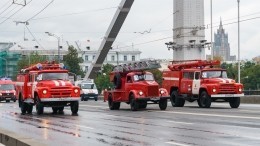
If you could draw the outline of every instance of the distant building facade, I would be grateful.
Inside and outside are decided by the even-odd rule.
[[[174,15],[173,42],[177,44],[176,45],[173,50],[174,55],[174,60],[184,60],[201,59],[205,59],[205,48],[203,44],[204,42],[205,44],[205,37],[204,16],[204,0],[174,0]]]
[[[223,27],[221,19],[220,21],[219,30],[218,28],[217,33],[214,34],[214,38],[213,53],[214,56],[222,57],[223,61],[236,61],[236,57],[235,55],[231,56],[230,53],[230,45],[228,39],[228,35],[229,34],[225,33],[225,29]]]
[[[45,56],[50,60],[54,60],[58,58],[58,53],[57,42],[48,41],[44,42],[45,41],[39,41],[40,45],[34,41],[24,41],[20,42],[17,42],[9,45],[5,43],[0,44],[0,76],[4,76],[9,75],[7,76],[12,77],[17,73],[16,66],[17,68],[17,63],[21,57],[25,56],[29,56],[31,54],[36,52],[40,55]],[[82,70],[86,72],[96,56],[98,50],[91,48],[89,42],[60,42],[60,57],[62,61],[64,55],[68,54],[68,46],[74,46],[78,53],[78,57],[82,57],[83,63],[79,64]],[[140,61],[140,57],[141,51],[134,49],[127,49],[121,50],[113,49],[109,51],[103,64],[107,64],[106,63],[115,65],[125,63],[129,63],[135,61]]]

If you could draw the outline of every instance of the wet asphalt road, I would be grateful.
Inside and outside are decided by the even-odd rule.
[[[51,108],[45,108],[45,114],[40,116],[36,115],[35,107],[32,115],[21,115],[18,107],[18,103],[0,103],[0,128],[4,129],[34,138],[37,141],[50,145],[63,145],[78,146],[95,145],[100,146],[104,145],[127,146],[150,146],[202,146],[241,146],[245,145],[256,146],[260,146],[260,105],[255,105],[243,104],[237,109],[231,109],[227,103],[213,103],[211,109],[202,109],[198,107],[196,102],[187,104],[182,108],[173,108],[169,102],[166,111],[161,111],[157,105],[148,105],[146,110],[142,110],[134,112],[130,111],[129,105],[122,103],[120,110],[112,111],[108,109],[107,103],[100,101],[88,101],[80,102],[80,108],[77,116],[72,116],[69,108],[65,108],[64,114],[52,114]]]

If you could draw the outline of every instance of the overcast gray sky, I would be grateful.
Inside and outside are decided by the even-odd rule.
[[[0,0],[0,41],[5,42],[22,41],[23,37],[24,25],[20,24],[16,25],[13,21],[27,21],[29,18],[29,23],[28,27],[34,36],[39,40],[49,40],[56,41],[55,38],[50,37],[45,34],[46,31],[54,33],[62,37],[64,41],[85,41],[90,40],[90,44],[92,48],[98,48],[116,10],[121,0],[45,0],[26,0],[28,4],[23,9],[20,5],[11,4],[12,0]],[[131,10],[113,46],[122,50],[134,48],[142,51],[141,57],[146,58],[150,57],[160,59],[168,59],[172,57],[172,52],[167,49],[164,43],[171,41],[173,20],[173,0],[135,0]],[[241,10],[241,20],[253,18],[253,19],[241,23],[241,59],[250,59],[260,55],[260,9],[260,0],[240,0]],[[216,32],[221,17],[226,31],[229,35],[229,40],[232,55],[237,55],[237,23],[226,25],[226,24],[237,21],[237,0],[213,0],[213,31]],[[205,25],[210,24],[210,0],[205,0]],[[210,42],[210,29],[206,29],[206,39]],[[50,3],[52,2],[47,8],[34,18],[30,19]],[[32,40],[33,38],[26,29],[26,38]],[[17,3],[21,3],[25,0],[17,0]],[[142,33],[151,29],[150,33]],[[208,49],[206,52],[209,53]]]

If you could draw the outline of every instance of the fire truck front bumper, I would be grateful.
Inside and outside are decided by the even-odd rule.
[[[211,98],[226,98],[239,97],[243,97],[244,96],[243,92],[242,94],[215,94],[211,95]]]
[[[158,97],[140,97],[136,98],[137,100],[142,101],[142,100],[145,101],[159,101],[161,99],[170,99],[170,97],[168,96],[162,96]]]
[[[56,102],[61,101],[79,101],[80,99],[80,97],[64,97],[60,98],[41,98],[41,102],[55,102],[58,101]]]

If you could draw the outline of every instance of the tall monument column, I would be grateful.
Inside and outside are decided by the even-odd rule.
[[[204,15],[204,0],[174,0],[174,10],[175,14],[173,15],[174,19],[173,35],[173,39],[174,43],[176,43],[174,47],[174,60],[186,60],[201,59],[205,59],[205,42],[206,44],[205,36]]]

